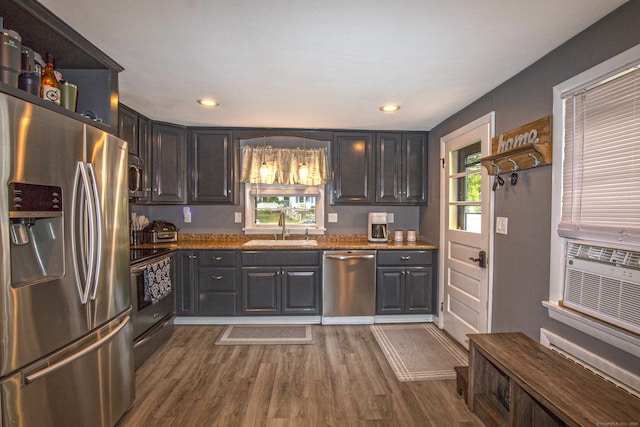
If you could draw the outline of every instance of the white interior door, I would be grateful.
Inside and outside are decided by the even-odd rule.
[[[467,334],[490,332],[490,295],[492,227],[492,193],[490,176],[480,163],[478,159],[491,154],[491,139],[494,133],[494,113],[492,112],[441,139],[441,206],[440,276],[439,290],[441,305],[440,326],[464,346],[468,347]],[[479,260],[484,253],[484,262]]]

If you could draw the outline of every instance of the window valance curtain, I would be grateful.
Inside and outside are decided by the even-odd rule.
[[[241,156],[242,161],[241,176],[241,182],[264,184],[282,184],[286,185],[299,184],[313,186],[326,184],[328,180],[328,171],[327,148],[276,148],[269,146],[243,146]],[[300,172],[300,167],[304,162],[308,171],[306,179],[302,179]],[[261,168],[264,162],[268,171],[266,174],[261,174]]]

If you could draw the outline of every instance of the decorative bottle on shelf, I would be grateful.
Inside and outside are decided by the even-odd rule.
[[[53,55],[47,52],[46,57],[46,64],[44,72],[42,78],[41,83],[40,96],[44,99],[55,103],[60,106],[60,91],[58,87],[58,83],[54,73],[54,66]]]

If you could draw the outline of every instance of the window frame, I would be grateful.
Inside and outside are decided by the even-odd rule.
[[[628,351],[638,351],[640,347],[640,339],[621,329],[590,318],[562,307],[559,303],[563,298],[566,250],[569,238],[559,236],[557,227],[562,217],[562,201],[564,142],[564,103],[562,95],[582,87],[589,86],[614,74],[632,66],[640,60],[640,44],[577,75],[553,87],[553,152],[552,175],[552,205],[550,239],[550,271],[549,300],[542,303],[548,310],[551,318],[568,325],[580,331],[623,350]],[[605,244],[611,247],[629,248],[629,247],[600,241],[593,240],[590,242],[601,246]]]
[[[316,196],[316,223],[314,227],[307,224],[286,224],[287,234],[304,234],[308,231],[309,234],[325,234],[325,186],[284,185],[282,184],[245,184],[245,198],[244,202],[245,218],[243,230],[245,234],[267,234],[282,233],[282,228],[271,224],[265,225],[259,225],[255,224],[255,195],[290,196]]]

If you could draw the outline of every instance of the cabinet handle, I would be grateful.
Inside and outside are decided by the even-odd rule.
[[[212,279],[216,280],[220,280],[224,277],[220,275],[214,275],[213,277],[212,275]]]
[[[198,257],[195,255],[189,255],[188,258],[191,259],[195,259]]]
[[[406,261],[410,260],[411,257],[409,256],[401,256],[401,260]]]
[[[213,259],[211,260],[220,261],[223,259],[223,258],[219,256],[215,256],[211,258]]]

